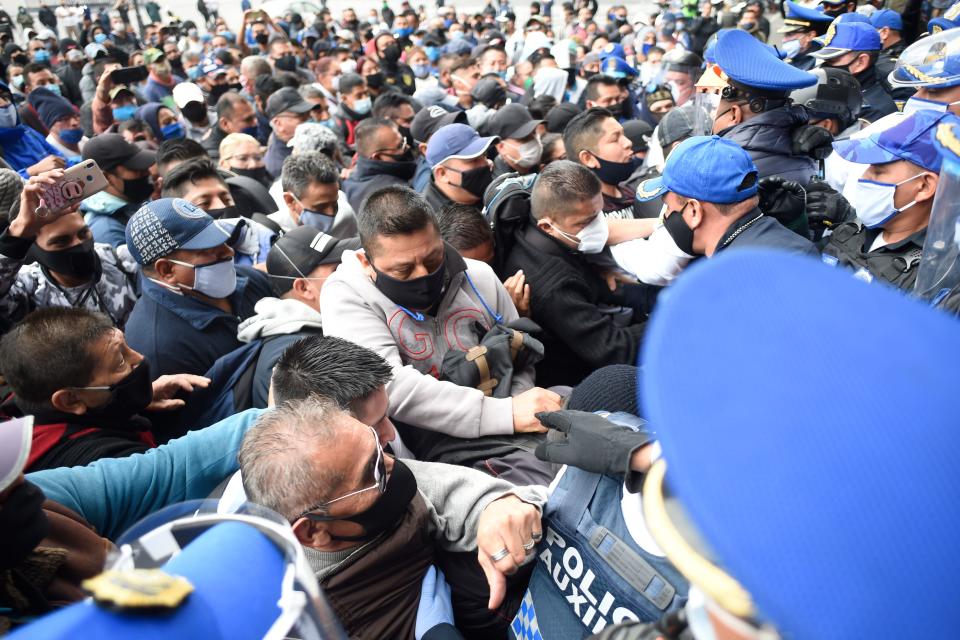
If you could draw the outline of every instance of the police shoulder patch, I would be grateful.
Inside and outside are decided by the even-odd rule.
[[[160,569],[134,569],[119,571],[106,571],[83,582],[82,587],[89,592],[98,604],[124,609],[137,609],[150,608],[173,609],[180,605],[193,590],[193,585],[185,578],[168,574]]]

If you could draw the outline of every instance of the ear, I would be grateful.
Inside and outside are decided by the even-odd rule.
[[[915,195],[914,198],[919,202],[923,202],[932,199],[936,192],[939,180],[939,176],[932,173],[926,173],[918,180],[922,185]]]
[[[585,103],[585,108],[588,109],[592,108],[596,106],[597,106],[595,102],[591,100],[586,100]]]
[[[154,263],[153,268],[159,279],[170,284],[176,284],[176,279],[173,273],[174,267],[174,263],[164,258],[159,258]]]
[[[373,267],[369,260],[368,256],[366,256],[365,252],[358,252],[355,254],[364,271],[371,280],[375,282],[376,280],[376,272]]]
[[[293,527],[294,534],[299,542],[305,546],[315,548],[323,548],[330,545],[332,541],[327,531],[324,523],[315,522],[305,518],[301,518]]]
[[[87,412],[87,406],[77,395],[75,391],[65,389],[61,389],[54,392],[51,398],[51,403],[53,407],[59,411],[76,415],[81,415]]]
[[[685,209],[684,214],[689,227],[693,230],[700,226],[704,221],[704,212],[702,203],[697,200],[689,200],[690,204]]]
[[[423,143],[417,143],[418,148],[421,156],[425,157],[427,149],[427,144]]]
[[[539,230],[543,232],[548,234],[552,231],[553,227],[553,220],[549,217],[544,217],[536,221],[536,225]]]
[[[865,53],[860,53],[849,67],[850,72],[855,75],[865,70],[869,65],[869,54]]]
[[[590,168],[599,168],[599,163],[595,156],[590,152],[584,149],[579,152],[577,158],[580,164]]]
[[[292,291],[300,299],[312,300],[318,297],[318,296],[314,294],[309,282],[309,280],[303,278],[299,278],[293,281]]]

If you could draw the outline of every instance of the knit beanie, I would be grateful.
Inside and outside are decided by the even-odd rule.
[[[572,390],[566,409],[590,412],[600,411],[623,412],[637,416],[641,416],[638,399],[638,379],[640,368],[629,365],[610,365],[594,371]]]
[[[43,124],[48,129],[55,123],[62,119],[74,115],[78,112],[73,105],[64,98],[42,87],[38,87],[32,91],[28,96],[28,101],[38,113]]]

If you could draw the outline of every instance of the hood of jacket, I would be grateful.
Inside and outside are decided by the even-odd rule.
[[[256,339],[279,335],[286,335],[299,332],[305,329],[322,329],[321,313],[299,300],[291,299],[282,299],[269,297],[262,299],[256,303],[255,308],[256,315],[252,316],[240,324],[238,328],[238,339],[242,342],[246,343]]]
[[[809,122],[809,115],[804,107],[797,105],[774,109],[763,113],[754,118],[724,130],[720,135],[725,138],[737,143],[746,150],[773,153],[779,155],[790,155],[792,129]]]

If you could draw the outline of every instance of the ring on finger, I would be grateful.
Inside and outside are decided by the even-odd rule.
[[[511,554],[507,548],[502,548],[502,549],[489,556],[493,562],[497,562],[505,558]]]
[[[528,551],[532,550],[535,546],[537,542],[533,539],[532,539],[527,542],[522,544],[522,548],[523,546],[524,550]]]
[[[542,538],[542,532],[536,531],[535,531],[531,533],[531,535],[532,539],[536,542],[540,541]]]

